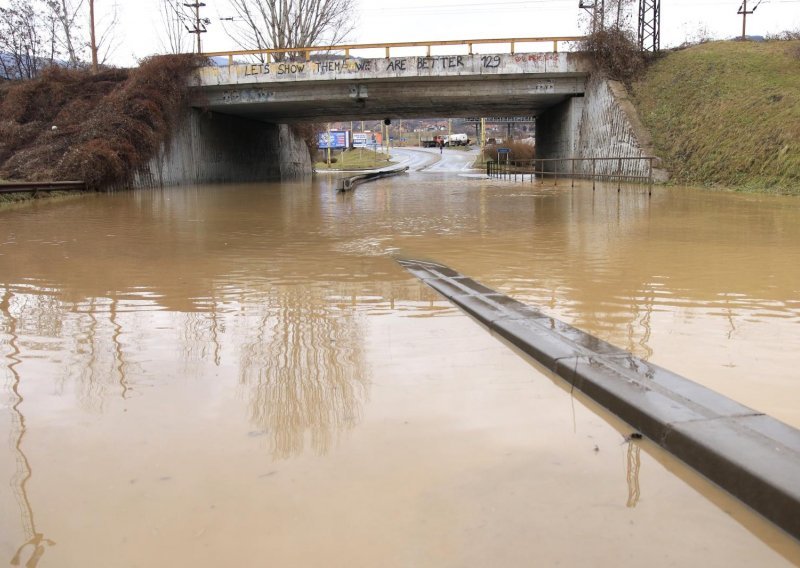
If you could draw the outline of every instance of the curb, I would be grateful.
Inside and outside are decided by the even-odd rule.
[[[405,259],[397,261],[411,273],[496,333],[619,417],[654,442],[780,527],[795,538],[800,540],[800,430],[754,410],[668,370],[649,363],[619,348],[482,285],[443,265],[423,261]]]

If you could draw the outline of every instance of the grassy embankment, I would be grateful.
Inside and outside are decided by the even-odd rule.
[[[800,194],[800,41],[743,42],[728,41],[708,43],[669,53],[649,67],[643,79],[633,84],[634,97],[641,118],[652,134],[657,154],[662,157],[674,183],[701,185],[752,191]]]
[[[365,170],[388,166],[394,164],[389,158],[387,154],[369,149],[354,149],[343,152],[332,152],[332,162],[329,166],[326,160],[319,161],[314,164],[315,171],[350,171]],[[324,157],[324,150],[320,150],[320,155],[317,157]]]
[[[6,83],[0,89],[0,178],[8,181],[81,180],[92,190],[125,184],[136,169],[147,163],[173,130],[188,93],[186,77],[200,61],[194,56],[161,56],[147,59],[137,69],[108,69],[95,74],[85,70],[49,69],[35,80]],[[13,201],[30,198],[30,194],[6,194],[1,201]]]

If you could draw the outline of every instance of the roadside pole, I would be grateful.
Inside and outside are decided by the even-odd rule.
[[[483,160],[484,158],[484,153],[486,141],[485,128],[485,118],[481,118],[480,121],[480,159]]]
[[[326,151],[327,157],[327,166],[329,170],[331,166],[331,133],[330,122],[327,125],[327,153]]]

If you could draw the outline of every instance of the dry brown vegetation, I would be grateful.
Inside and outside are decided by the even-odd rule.
[[[510,160],[527,160],[535,158],[535,148],[533,145],[521,142],[509,142],[498,145],[486,145],[483,152],[485,160],[498,160],[497,148],[501,147],[510,149]]]
[[[84,180],[92,190],[127,182],[135,170],[147,163],[161,144],[166,141],[179,118],[188,93],[187,75],[201,62],[196,56],[171,55],[148,58],[138,68],[130,70],[112,69],[94,75],[85,70],[49,69],[37,79],[3,85],[0,89],[0,177],[9,180]]]
[[[632,32],[615,26],[616,27],[607,28],[588,35],[581,45],[581,49],[591,54],[596,68],[609,77],[622,82],[629,86],[633,81],[639,78],[645,69],[646,63],[644,54],[640,51]]]

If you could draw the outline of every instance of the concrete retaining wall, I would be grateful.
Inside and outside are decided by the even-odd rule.
[[[155,187],[196,183],[248,182],[292,178],[311,174],[312,167],[309,153],[303,140],[288,125],[276,125],[232,116],[189,109],[170,141],[136,176],[133,187]]]
[[[655,156],[650,135],[641,122],[624,86],[620,83],[596,75],[589,78],[586,85],[584,97],[576,97],[553,108],[537,118],[537,158],[600,158],[645,157]],[[619,161],[615,160],[596,161],[595,170],[596,174],[648,176],[649,167],[646,160]],[[569,173],[573,165],[566,161],[548,164],[550,171]],[[667,173],[659,168],[660,162],[657,158],[654,162],[654,177],[656,181],[667,181]],[[587,174],[592,172],[592,163],[587,160],[576,163],[574,171]]]

